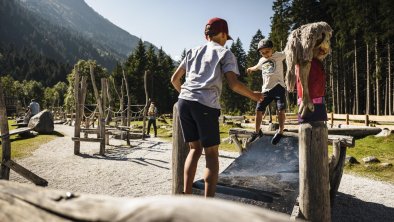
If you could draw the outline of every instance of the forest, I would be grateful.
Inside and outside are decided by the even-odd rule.
[[[355,114],[393,115],[394,109],[394,92],[391,55],[394,51],[390,41],[394,36],[394,18],[392,14],[394,7],[394,1],[386,0],[366,1],[346,0],[275,0],[272,7],[275,14],[271,17],[271,31],[268,36],[263,36],[262,32],[258,29],[249,44],[249,51],[245,51],[239,38],[234,40],[229,49],[237,56],[239,68],[241,73],[240,80],[254,90],[261,90],[261,74],[257,72],[252,75],[245,76],[245,69],[255,65],[259,59],[259,55],[256,49],[260,38],[270,38],[274,43],[275,50],[282,51],[286,44],[289,33],[304,24],[320,21],[326,21],[334,30],[331,42],[332,52],[324,61],[327,78],[326,97],[328,112]],[[157,50],[150,46],[146,46],[141,39],[138,45],[125,61],[119,61],[113,70],[109,71],[101,66],[97,61],[87,60],[81,60],[76,63],[83,66],[88,74],[88,64],[93,63],[101,76],[109,78],[113,85],[112,90],[114,95],[119,94],[124,70],[132,97],[132,104],[145,104],[145,95],[143,78],[145,71],[149,71],[147,89],[150,98],[156,102],[160,113],[171,113],[173,104],[177,101],[177,93],[173,88],[170,82],[170,77],[180,61],[175,61],[161,49]],[[2,85],[8,88],[5,95],[17,97],[25,105],[30,98],[38,98],[43,107],[56,106],[64,106],[69,108],[73,105],[69,98],[73,96],[73,74],[75,70],[68,65],[62,65],[52,62],[53,71],[69,68],[67,82],[59,82],[55,84],[42,83],[34,80],[27,80],[15,79],[15,75],[11,76],[7,71],[2,70],[1,77]],[[236,114],[246,114],[254,112],[255,103],[229,90],[224,83],[221,101],[223,113]],[[295,94],[291,92],[288,96],[288,107],[287,112],[295,112]],[[37,63],[44,60],[47,64],[51,64],[49,59],[41,58],[35,55]],[[87,95],[87,103],[95,103],[93,96]],[[0,51],[0,62],[5,60]],[[14,61],[24,62],[24,57]],[[115,105],[121,102],[117,99]],[[186,54],[184,49],[182,58]]]

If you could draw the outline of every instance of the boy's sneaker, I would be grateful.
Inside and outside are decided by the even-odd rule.
[[[261,130],[260,129],[258,133],[254,132],[250,138],[249,138],[247,142],[250,143],[263,136],[263,134]]]
[[[279,129],[273,137],[271,141],[272,144],[275,145],[280,141],[283,136],[283,134],[279,133]]]

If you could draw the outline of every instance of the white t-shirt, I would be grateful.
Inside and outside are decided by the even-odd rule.
[[[224,73],[231,71],[239,76],[239,72],[236,58],[230,50],[214,42],[209,42],[202,46],[189,50],[186,55],[180,66],[186,70],[186,76],[185,81],[181,87],[179,98],[191,101],[196,101],[206,106],[217,109],[220,109],[220,98]]]
[[[263,78],[262,92],[265,92],[270,90],[276,86],[278,84],[279,84],[283,87],[285,87],[284,79],[283,66],[283,61],[285,58],[285,54],[282,52],[274,52],[271,57],[267,59],[263,57],[261,57],[257,65],[257,69],[262,70],[262,80]]]

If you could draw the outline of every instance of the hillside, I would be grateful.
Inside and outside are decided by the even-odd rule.
[[[106,19],[96,12],[82,0],[19,0],[21,5],[38,14],[54,24],[65,28],[73,32],[78,32],[94,44],[94,46],[104,52],[112,54],[118,59],[125,59],[138,44],[139,38],[130,34],[124,30],[118,27]],[[151,44],[146,42],[145,42],[145,44]]]
[[[48,21],[22,7],[14,0],[0,0],[0,53],[2,54],[0,62],[1,66],[0,75],[9,74],[16,79],[33,79],[41,81],[45,84],[53,84],[57,80],[65,80],[69,70],[63,70],[61,73],[45,68],[56,62],[58,67],[65,66],[70,66],[80,59],[94,59],[107,68],[112,69],[115,65],[117,61],[114,56],[108,53],[104,53],[98,49],[80,34],[70,32],[65,28],[54,25]],[[32,60],[28,57],[41,58],[36,60],[36,70],[32,70],[31,64]],[[47,81],[52,78],[54,82]]]

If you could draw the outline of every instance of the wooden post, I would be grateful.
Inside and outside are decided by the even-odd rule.
[[[334,126],[334,112],[331,112],[330,116],[331,114],[331,128],[335,127]]]
[[[124,108],[124,84],[125,80],[123,79],[122,78],[121,93],[120,105],[121,115],[121,124],[122,126],[126,126],[126,121],[124,113],[125,109]]]
[[[88,129],[90,125],[90,119],[88,116],[85,120],[85,129]],[[84,133],[84,138],[88,138],[88,133],[86,130]]]
[[[173,131],[172,138],[173,142],[172,161],[172,194],[179,194],[183,192],[184,182],[184,177],[183,179],[184,171],[184,164],[189,151],[189,147],[187,145],[184,140],[179,118],[178,109],[178,103],[175,103],[173,107]]]
[[[4,179],[9,180],[10,170],[10,168],[5,165],[7,161],[11,160],[11,147],[9,131],[7,114],[6,113],[6,109],[4,96],[3,91],[3,87],[0,83],[0,124],[1,136],[2,154],[2,158],[0,171],[0,179]]]
[[[365,116],[365,125],[368,126],[369,126],[369,116],[367,113]]]
[[[330,199],[329,192],[329,177],[327,140],[328,136],[327,126],[322,122],[313,122],[309,123],[304,123],[300,125],[299,136],[299,162],[300,168],[299,172],[300,178],[300,192],[299,196],[300,202],[300,212],[306,220],[315,221],[331,221]]]
[[[345,122],[346,120],[346,125],[349,125],[349,114],[346,114],[346,119]]]
[[[144,76],[144,81],[145,97],[146,101],[143,112],[143,128],[142,139],[146,138],[145,137],[146,129],[146,117],[148,110],[149,103],[149,99],[147,89],[147,76],[149,71],[145,71]]]
[[[80,101],[80,93],[81,95],[80,88],[80,84],[79,67],[77,64],[75,67],[74,65],[75,76],[74,88],[75,108],[75,116],[74,133],[74,137],[79,138],[80,138],[80,128],[81,118],[80,111],[79,107],[81,106]],[[76,155],[80,154],[80,141],[78,140],[74,140],[74,154]]]
[[[343,173],[343,169],[345,164],[346,155],[346,151],[347,149],[346,144],[341,143],[339,140],[335,140],[334,142],[333,140],[333,154],[330,161],[329,166],[330,188],[330,204],[333,208],[335,196],[338,190]]]
[[[105,78],[101,78],[101,84],[102,88],[101,93],[101,101],[102,99],[101,106],[102,106],[101,111],[99,116],[100,120],[100,137],[102,140],[100,143],[100,155],[105,155],[106,136],[105,133],[105,113],[106,95],[105,97],[107,87]]]
[[[123,69],[123,76],[125,83],[126,90],[126,94],[128,99],[127,108],[127,121],[126,126],[130,126],[131,116],[131,96],[129,92],[128,82],[124,71]]]

